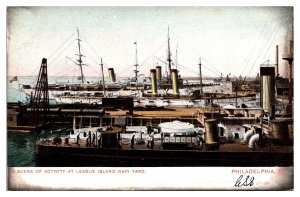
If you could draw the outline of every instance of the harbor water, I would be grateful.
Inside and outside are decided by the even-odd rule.
[[[35,153],[35,143],[38,139],[43,138],[51,138],[59,135],[64,136],[67,134],[63,132],[60,132],[54,128],[53,129],[47,130],[43,130],[39,133],[34,132],[16,131],[8,131],[7,134],[7,166],[10,167],[34,167],[39,166],[38,162],[36,162]]]
[[[31,132],[20,132],[8,131],[7,134],[7,166],[10,167],[35,167],[36,165],[35,160],[35,156],[34,152],[35,150],[35,146],[36,134]]]
[[[35,159],[35,142],[39,136],[33,132],[11,131],[7,131],[7,167],[33,167],[37,166]],[[34,85],[37,77],[18,77],[18,81],[14,81],[10,82],[11,77],[7,77],[7,89],[6,94],[7,102],[20,102],[25,103],[29,101],[29,97],[27,96],[21,91],[20,86],[22,84],[27,84]],[[49,77],[49,83],[72,82],[79,82],[73,77]],[[97,77],[92,77],[87,80],[97,82]]]
[[[38,138],[38,134],[33,132],[15,131],[7,131],[7,167],[33,167],[38,166],[35,159],[35,143]],[[18,76],[18,81],[10,81],[13,77],[11,76],[7,76],[6,98],[7,102],[20,102],[25,103],[29,102],[29,96],[25,94],[25,93],[21,91],[21,85],[24,84],[32,85],[36,84],[37,77],[31,76]],[[79,83],[82,82],[75,77],[56,77],[50,76],[48,79],[49,83]],[[100,81],[100,77],[87,77],[86,80],[92,83],[96,83]],[[127,80],[121,78],[120,81]]]

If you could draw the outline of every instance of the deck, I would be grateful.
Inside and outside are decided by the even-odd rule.
[[[289,153],[293,153],[294,149],[293,146],[283,146],[275,145],[271,144],[270,146],[262,147],[257,146],[253,149],[250,149],[246,144],[242,144],[240,139],[236,139],[231,143],[220,144],[218,152],[274,152]],[[43,140],[38,143],[46,146],[65,147],[70,147],[88,149],[101,149],[102,147],[101,145],[97,146],[96,141],[94,146],[87,146],[86,139],[81,139],[78,145],[75,138],[69,139],[69,144],[65,144],[64,140],[58,144],[54,144],[49,140]],[[120,143],[121,146],[120,149],[127,150],[151,150],[151,148],[147,147],[148,141],[148,135],[143,135],[142,140],[146,143],[142,144],[137,143],[141,140],[139,136],[136,136],[134,145],[131,147],[131,134],[128,134],[126,138],[121,138]],[[152,150],[162,151],[166,150],[162,146],[161,139],[157,138],[154,141],[154,145]],[[205,149],[205,145],[203,149],[195,146],[188,149],[191,150],[206,152],[212,152]]]

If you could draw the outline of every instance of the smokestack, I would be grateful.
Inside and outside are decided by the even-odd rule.
[[[272,141],[274,144],[278,144],[282,145],[286,143],[288,141],[289,135],[288,128],[288,124],[285,120],[277,119],[276,119],[271,121],[272,131],[271,129],[272,135]]]
[[[216,119],[207,119],[209,120],[205,120],[204,126],[205,128],[205,132],[206,142],[207,144],[211,144],[219,141],[219,137],[216,121]]]
[[[293,75],[292,72],[293,74],[292,69],[293,55],[294,54],[293,45],[293,41],[290,41],[289,49],[290,53],[291,59],[289,62],[289,80],[291,84],[292,82]]]
[[[158,81],[161,81],[162,74],[161,70],[161,66],[156,66],[156,77]]]
[[[116,76],[115,78],[114,68],[108,68],[109,76],[111,82],[116,82]]]
[[[177,69],[171,69],[172,77],[172,83],[173,93],[174,95],[178,95],[179,94],[178,83],[178,73]]]
[[[157,77],[156,73],[157,75],[156,69],[151,69],[150,72],[151,80],[151,84],[152,96],[156,96],[157,94],[157,86],[156,75]]]
[[[260,68],[261,83],[260,100],[260,105],[264,110],[270,114],[270,119],[274,119],[275,115],[275,102],[276,104],[275,97],[275,67],[267,65],[261,65]]]
[[[276,77],[279,76],[279,52],[278,45],[276,45],[276,74],[275,75]]]
[[[282,59],[286,60],[287,62],[288,60],[289,68],[289,89],[288,96],[289,104],[292,104],[293,90],[293,67],[292,69],[293,61],[293,56],[294,52],[293,45],[293,41],[290,41],[289,44],[289,48],[287,52],[286,50],[286,53],[282,55]]]
[[[294,51],[294,47],[293,40],[290,40],[289,43],[289,50],[293,57]]]

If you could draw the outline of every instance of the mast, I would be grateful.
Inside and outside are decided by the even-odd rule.
[[[135,66],[134,64],[135,68],[134,73],[135,73],[135,77],[136,87],[136,91],[138,88],[138,83],[137,85],[138,81],[138,78],[137,80],[138,76],[138,71],[139,73],[138,69],[138,65],[137,54],[137,41],[134,42],[135,46]]]
[[[105,86],[104,73],[103,68],[102,57],[101,59],[101,68],[102,74],[103,88],[103,94],[105,97]]]
[[[202,66],[201,62],[201,58],[199,58],[199,62],[200,60],[199,65],[199,75],[200,79],[199,77],[200,81],[200,96],[203,97],[203,93],[202,78],[202,72],[201,68]]]
[[[76,128],[76,121],[75,110],[74,110],[73,123],[73,130],[77,129]]]
[[[136,48],[135,49],[135,66],[134,64],[135,68],[134,72],[135,74],[135,81],[137,84],[137,76],[139,71],[138,70],[138,64],[137,60],[138,62],[137,57],[137,41],[134,42]]]
[[[177,52],[178,48],[178,43],[177,41],[176,50],[175,63],[176,68],[177,70],[178,62],[178,50]]]
[[[78,39],[77,37],[78,43],[78,47],[79,53],[75,55],[78,55],[79,57],[77,61],[78,61],[78,64],[76,65],[79,65],[81,72],[81,77],[82,83],[84,83],[84,79],[82,67],[83,63],[82,65],[82,59],[80,58],[84,55],[81,54],[80,41],[81,41],[79,37],[79,30],[77,27],[77,31]]]
[[[169,26],[168,28],[168,58],[167,58],[169,70],[169,78],[171,81],[171,62],[172,62],[171,58],[170,43],[169,30]]]
[[[279,47],[280,46],[276,45],[276,52],[275,56],[276,54],[275,59],[276,70],[275,77],[278,78],[279,76]]]
[[[237,78],[235,76],[235,94],[236,92],[235,99],[235,106],[237,109],[237,104],[238,90],[238,86],[239,86]]]

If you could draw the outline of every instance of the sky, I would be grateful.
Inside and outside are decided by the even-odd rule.
[[[267,62],[275,64],[275,53],[276,45],[279,45],[279,57],[287,50],[288,40],[293,39],[293,7],[220,7],[216,6],[212,7],[190,6],[173,7],[167,6],[159,7],[85,7],[81,6],[77,7],[7,7],[7,76],[37,76],[42,58],[48,58],[48,74],[52,76],[80,76],[80,69],[71,60],[76,61],[78,52],[77,33],[77,26],[80,34],[83,62],[88,65],[82,67],[85,76],[100,76],[100,58],[103,59],[105,74],[107,76],[107,68],[113,67],[117,75],[123,77],[134,77],[133,73],[135,61],[135,46],[133,42],[137,42],[137,54],[140,73],[149,76],[151,68],[160,65],[165,73],[167,55],[168,27],[170,39],[171,57],[173,64],[173,68],[178,68],[181,76],[198,76],[199,70],[199,58],[201,58],[203,76],[216,76],[231,74],[231,76],[255,76],[259,71],[260,64]],[[287,69],[286,62],[280,58],[280,75],[287,76]]]

